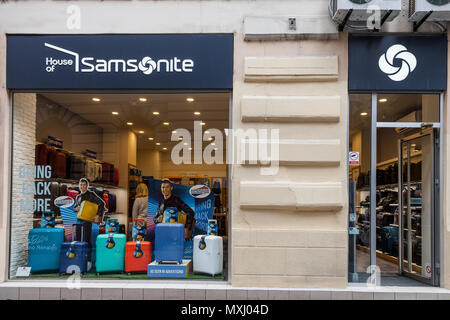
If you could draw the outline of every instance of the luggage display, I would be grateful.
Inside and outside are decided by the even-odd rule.
[[[132,239],[135,241],[141,241],[145,239],[146,237],[146,223],[145,219],[133,219],[132,234]]]
[[[83,274],[87,272],[88,253],[89,249],[87,242],[75,240],[71,242],[66,242],[62,243],[61,247],[60,260],[59,274],[65,273],[70,274],[75,273],[79,273]],[[73,227],[74,234],[74,238],[84,238],[85,236],[83,227],[78,229],[78,225],[74,224]],[[79,230],[81,234],[77,231]]]
[[[58,271],[60,263],[60,254],[61,246],[64,240],[64,229],[60,228],[37,228],[29,230],[28,239],[28,267],[31,267],[31,273],[46,271]]]
[[[126,242],[125,255],[125,272],[129,273],[134,272],[147,272],[148,265],[151,261],[151,243],[148,241],[141,241],[136,241]]]
[[[184,225],[179,223],[158,223],[155,228],[155,246],[154,253],[155,259],[158,263],[163,261],[166,262],[176,262],[180,264],[182,263],[183,256],[184,252]]]
[[[48,164],[48,154],[49,150],[51,147],[45,144],[37,144],[35,148],[35,164],[39,166],[44,166]]]
[[[113,171],[113,184],[116,186],[118,186],[119,182],[119,172],[117,168],[114,168]]]
[[[50,149],[48,155],[48,164],[51,166],[52,170],[52,177],[55,178],[65,178],[66,176],[66,162],[67,164],[66,154],[62,153],[55,149]]]
[[[124,266],[125,254],[126,236],[123,234],[119,234],[111,233],[109,234],[101,234],[97,236],[96,243],[96,269],[97,273],[103,272],[124,271]]]
[[[102,164],[102,180],[101,178],[102,183],[109,184],[110,184],[112,183],[111,174],[112,176],[111,171],[113,171],[113,167],[111,164],[104,162]]]
[[[71,155],[67,161],[69,174],[68,179],[78,180],[85,177],[86,175],[85,167],[86,165],[86,160],[81,156],[75,155]]]
[[[209,274],[213,276],[223,273],[223,242],[222,237],[218,236],[208,235],[198,235],[194,237],[193,250],[193,272],[205,273]]]
[[[102,164],[100,162],[96,161],[94,162],[95,166],[95,177],[94,181],[98,182],[101,181],[102,177]]]
[[[386,226],[382,228],[382,235],[381,233],[382,241],[381,248],[383,252],[393,255],[394,251],[393,249],[394,247],[394,243],[398,243],[398,228],[396,227]]]
[[[82,201],[77,217],[78,219],[90,222],[93,222],[96,215],[97,215],[98,209],[98,205],[89,201]]]

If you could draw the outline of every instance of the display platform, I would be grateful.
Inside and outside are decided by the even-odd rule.
[[[151,262],[148,266],[148,270],[147,274],[149,278],[179,278],[186,279],[191,272],[192,268],[192,260],[182,260],[182,264],[170,264],[158,263],[155,261]]]

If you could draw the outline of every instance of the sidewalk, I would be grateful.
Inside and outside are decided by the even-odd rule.
[[[142,300],[334,300],[450,300],[450,290],[432,287],[408,287],[388,286],[373,288],[362,285],[349,284],[346,289],[300,289],[278,288],[236,288],[226,283],[194,282],[179,282],[171,284],[166,281],[133,281],[125,280],[105,281],[81,281],[80,289],[68,289],[66,281],[56,280],[52,281],[32,280],[25,281],[12,281],[0,283],[0,300],[10,299],[15,300]]]

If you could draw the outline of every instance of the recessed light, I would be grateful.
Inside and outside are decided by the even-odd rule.
[[[187,143],[182,144],[186,146],[189,144]]]
[[[167,150],[166,146],[165,148],[164,146],[163,150]]]
[[[192,150],[192,147],[190,147],[189,150]]]
[[[173,135],[174,134],[178,132],[175,130],[172,131]]]
[[[141,131],[138,132],[141,134],[143,134],[145,132],[141,130]]]
[[[102,100],[101,99],[96,97],[95,97],[91,99],[93,100],[92,101],[98,102]]]
[[[190,97],[189,97],[185,100],[188,102],[194,102],[194,98]]]
[[[209,131],[205,131],[206,135],[207,134],[211,133]]]
[[[219,150],[217,149],[219,148],[214,148],[215,151]]]
[[[369,114],[367,112],[363,112],[359,115],[363,116],[367,116]]]
[[[149,137],[148,140],[153,141],[155,139],[153,137]]]
[[[139,101],[143,102],[147,102],[147,98],[139,98]]]
[[[388,101],[386,98],[381,98],[383,99],[379,99],[380,104],[381,103],[384,103]]]
[[[116,111],[112,112],[113,115],[119,115],[119,112],[114,112]]]
[[[152,113],[154,114],[152,115],[159,115],[160,113],[156,111]]]
[[[214,139],[211,137],[207,140],[212,141]]]
[[[212,147],[213,146],[217,145],[215,143],[211,143]]]
[[[128,123],[126,124],[130,126],[134,124],[131,122],[127,122]]]
[[[202,126],[206,125],[206,123],[202,122],[201,123]]]
[[[161,144],[158,142],[155,144],[159,146]]]
[[[197,111],[193,113],[195,114],[193,115],[200,115],[201,113]]]
[[[164,125],[168,126],[169,124],[169,122],[163,122],[163,126]]]
[[[180,137],[179,136],[178,141],[182,141],[183,139],[184,138]]]

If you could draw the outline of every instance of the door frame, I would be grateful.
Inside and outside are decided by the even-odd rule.
[[[435,245],[433,249],[433,253],[435,258],[435,267],[432,286],[439,286],[442,282],[440,278],[442,275],[440,271],[441,267],[442,247],[441,245],[443,232],[442,233],[443,219],[442,209],[443,207],[443,197],[440,195],[443,189],[443,171],[441,167],[443,164],[443,120],[444,114],[443,110],[444,102],[444,94],[441,92],[423,92],[423,94],[439,94],[439,122],[427,123],[425,124],[430,126],[434,129],[439,129],[439,157],[438,161],[439,165],[435,169],[438,173],[436,176],[438,180],[437,194],[434,195],[434,206],[438,206],[438,214],[437,225],[433,231],[435,241]],[[413,122],[377,122],[378,108],[378,95],[385,92],[371,92],[371,153],[370,157],[371,161],[370,168],[371,172],[370,179],[370,199],[376,199],[376,176],[377,154],[377,128],[422,128],[425,123]],[[371,270],[376,270],[376,205],[375,201],[371,201],[370,206],[370,262]],[[396,92],[395,94],[420,94],[422,92]],[[399,246],[399,254],[401,251],[400,244]]]

